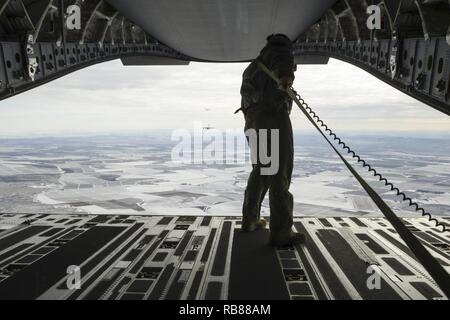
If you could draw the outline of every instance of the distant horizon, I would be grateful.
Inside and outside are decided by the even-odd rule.
[[[156,129],[140,132],[106,132],[84,133],[50,134],[52,133],[44,134],[22,135],[6,135],[0,136],[0,142],[3,140],[26,140],[47,139],[81,138],[104,137],[141,137],[150,136],[155,134],[169,133],[176,129]],[[400,132],[396,131],[390,132],[383,131],[377,132],[369,132],[359,133],[355,131],[342,131],[338,132],[341,136],[358,137],[382,137],[405,138],[411,138],[424,139],[429,138],[446,140],[450,138],[450,133],[440,132]],[[294,135],[299,136],[313,136],[322,137],[313,131],[294,130]],[[170,135],[168,134],[166,138],[170,139]]]
[[[43,139],[47,138],[51,139],[66,138],[78,138],[101,137],[142,137],[150,135],[167,133],[167,138],[170,139],[170,135],[174,130],[181,129],[179,128],[172,129],[168,128],[157,128],[159,129],[154,129],[134,131],[116,131],[94,132],[64,133],[58,134],[52,133],[30,134],[4,135],[0,136],[0,142],[3,140],[24,140]],[[339,135],[353,137],[383,137],[406,138],[425,138],[441,139],[445,140],[450,138],[450,132],[432,131],[422,131],[418,132],[408,131],[383,131],[359,132],[352,130],[341,130],[335,132]],[[311,130],[293,130],[295,136],[313,136],[322,137],[313,129]],[[238,130],[238,133],[243,128],[227,128],[227,129]],[[190,131],[192,131],[192,128],[184,128]],[[224,129],[216,128],[220,130],[226,130]]]

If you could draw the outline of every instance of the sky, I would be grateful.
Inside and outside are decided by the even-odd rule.
[[[143,133],[156,129],[193,129],[196,122],[222,129],[243,129],[243,114],[232,114],[240,105],[239,91],[242,73],[247,63],[216,64],[212,63],[192,63],[187,66],[123,66],[119,59],[86,68],[16,96],[0,101],[0,137],[74,136],[78,135]],[[443,114],[387,85],[359,68],[331,58],[328,65],[299,65],[294,86],[311,107],[335,130],[363,134],[380,133],[449,135],[450,131],[450,117]],[[308,124],[298,109],[291,114],[294,130],[311,131],[312,127]]]

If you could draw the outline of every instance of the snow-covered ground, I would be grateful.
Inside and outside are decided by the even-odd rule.
[[[44,213],[48,211],[61,213],[76,212],[99,214],[180,215],[210,215],[233,216],[240,215],[246,180],[251,169],[251,164],[241,162],[230,164],[183,163],[171,160],[171,153],[174,143],[170,141],[150,139],[139,137],[93,137],[89,138],[45,140],[0,140],[0,212]],[[332,152],[316,139],[300,136],[296,140],[295,166],[291,188],[295,203],[294,215],[324,216],[379,215],[378,209]],[[428,210],[437,215],[450,214],[450,150],[440,148],[433,154],[432,144],[439,145],[439,138],[432,141],[419,139],[411,148],[411,142],[400,148],[398,143],[392,143],[392,138],[377,138],[375,148],[370,137],[354,139],[366,159]],[[401,201],[362,169],[360,171],[384,197],[397,212],[406,215],[415,214]],[[269,204],[267,199],[263,202],[262,215],[269,215]],[[380,140],[386,144],[384,149],[380,147]],[[418,146],[419,142],[425,144],[421,150]]]

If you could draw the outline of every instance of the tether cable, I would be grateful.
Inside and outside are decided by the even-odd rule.
[[[411,250],[423,266],[443,292],[449,298],[450,296],[450,276],[438,261],[430,253],[417,238],[405,225],[402,221],[391,209],[372,187],[368,184],[350,164],[336,148],[305,108],[297,97],[292,88],[287,88],[286,92],[297,105],[302,112],[324,138],[350,171],[377,206],[386,218],[392,225],[402,239]],[[278,84],[280,84],[278,77],[260,61],[256,60],[259,68]]]

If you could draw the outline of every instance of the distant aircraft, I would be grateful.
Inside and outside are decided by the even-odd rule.
[[[216,128],[209,125],[206,126],[205,127],[204,125],[203,130],[210,130]]]

